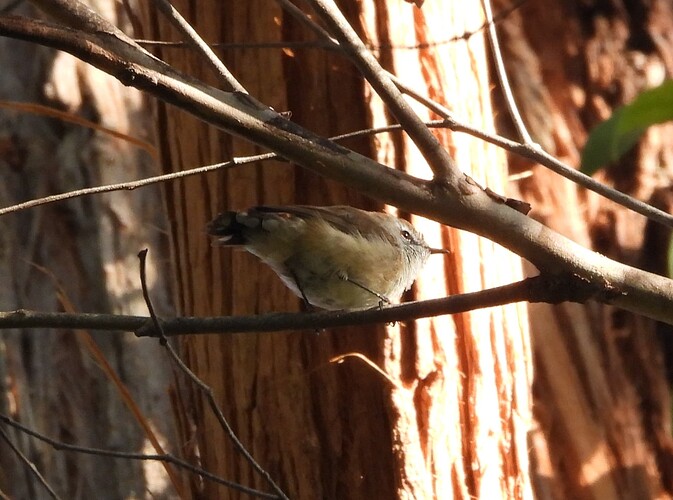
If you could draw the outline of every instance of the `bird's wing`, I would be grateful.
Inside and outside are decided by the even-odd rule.
[[[347,234],[375,234],[380,232],[382,236],[387,236],[387,233],[381,229],[379,218],[385,216],[385,214],[374,212],[369,212],[348,206],[338,206],[322,207],[297,205],[289,206],[275,206],[265,205],[252,208],[247,212],[257,211],[263,213],[286,214],[306,220],[310,220],[316,218],[320,218],[335,228]]]

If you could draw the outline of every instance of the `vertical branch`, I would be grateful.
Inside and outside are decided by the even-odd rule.
[[[496,26],[493,15],[490,0],[481,0],[485,14],[487,25],[487,35],[491,49],[498,77],[508,110],[520,137],[526,145],[530,145],[534,144],[532,139],[519,112],[507,75],[500,48],[498,39]]]

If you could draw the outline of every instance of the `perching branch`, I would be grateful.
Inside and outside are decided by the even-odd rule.
[[[499,287],[437,299],[413,302],[360,311],[326,311],[302,313],[276,313],[246,316],[218,317],[185,317],[161,320],[161,327],[166,336],[215,333],[222,334],[270,332],[293,330],[305,330],[313,332],[317,329],[409,321],[417,319],[458,313],[523,301],[557,303],[567,301],[584,302],[590,299],[610,302],[620,298],[620,292],[612,288],[606,282],[599,286],[572,275],[543,275]],[[161,336],[149,317],[102,314],[33,312],[25,310],[8,312],[0,312],[0,329],[13,328],[45,328],[88,329],[112,331],[131,331],[140,336]]]

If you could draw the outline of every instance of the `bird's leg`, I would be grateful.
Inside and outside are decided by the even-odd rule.
[[[351,279],[347,276],[343,274],[339,273],[337,275],[339,279],[349,282],[362,289],[370,293],[375,296],[379,299],[379,308],[383,308],[383,304],[391,304],[390,300],[386,297],[357,282]]]
[[[304,305],[307,312],[315,312],[316,310],[314,306],[310,303],[306,295],[303,290],[296,274],[291,268],[289,271],[297,287],[301,294]],[[318,329],[314,329],[314,334],[318,335],[326,330],[324,329]]]
[[[305,307],[308,312],[312,312],[316,310],[313,305],[309,301],[300,283],[296,274],[293,270],[289,270],[293,280],[294,280],[298,290],[300,291]]]

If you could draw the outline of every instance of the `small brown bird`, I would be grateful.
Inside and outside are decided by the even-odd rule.
[[[226,246],[241,246],[270,266],[287,286],[308,304],[331,310],[369,308],[398,299],[413,283],[431,254],[449,252],[445,250],[429,248],[422,236],[409,222],[385,213],[366,211],[347,206],[316,207],[312,206],[257,206],[241,212],[230,211],[219,214],[208,226],[209,234],[216,237],[219,244]]]

